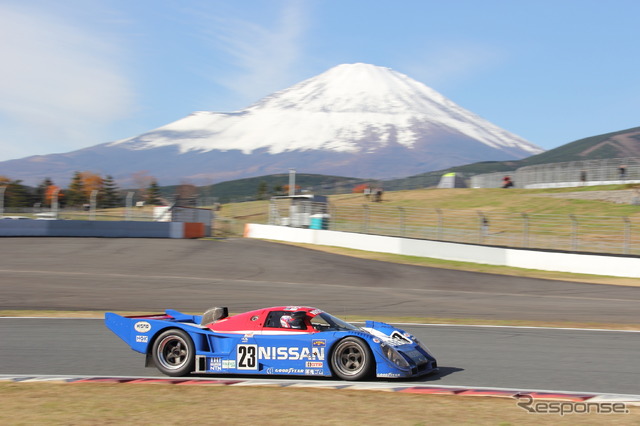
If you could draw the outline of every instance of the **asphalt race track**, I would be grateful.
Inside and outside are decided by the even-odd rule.
[[[404,327],[426,343],[436,356],[441,366],[439,374],[410,381],[419,384],[482,387],[498,387],[528,390],[559,390],[640,395],[640,370],[636,359],[640,349],[640,333],[598,331],[505,328],[421,326]],[[148,376],[163,376],[154,368],[144,368],[144,355],[135,352],[106,328],[101,320],[79,319],[24,319],[0,318],[0,333],[3,337],[3,343],[0,347],[0,374],[51,375]]]
[[[336,315],[352,314],[462,318],[627,323],[640,324],[640,288],[585,284],[501,276],[386,263],[334,255],[280,244],[246,239],[198,240],[27,238],[1,238],[0,243],[0,309],[124,310],[153,313],[169,308],[198,313],[212,306],[228,306],[232,313],[272,305],[299,304],[316,306]],[[640,350],[639,333],[597,331],[502,328],[407,326],[434,351],[442,368],[440,375],[420,380],[434,384],[640,394],[640,370],[636,358]],[[2,374],[159,375],[156,370],[143,368],[143,356],[135,353],[96,320],[2,318],[0,322]]]
[[[290,304],[312,305],[338,315],[349,314],[491,319],[569,321],[632,324],[640,324],[640,288],[575,283],[494,275],[387,263],[336,255],[280,244],[248,239],[208,240],[59,238],[1,238],[0,246],[0,309],[122,310],[139,312],[158,311],[171,308],[189,312],[202,312],[213,306],[228,306],[231,312],[240,312],[260,307]]]

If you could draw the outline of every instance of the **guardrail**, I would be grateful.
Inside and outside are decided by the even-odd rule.
[[[593,216],[538,214],[459,210],[380,206],[372,204],[331,206],[328,229],[338,231],[474,244],[520,248],[558,250],[576,252],[640,255],[640,218],[620,216]]]

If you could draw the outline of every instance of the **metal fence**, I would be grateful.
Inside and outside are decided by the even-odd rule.
[[[504,176],[510,176],[517,188],[541,188],[582,186],[625,183],[640,183],[640,158],[636,157],[603,159],[554,163],[521,167],[515,171],[483,174],[476,175],[471,177],[471,186],[475,188],[498,188],[502,186]]]
[[[135,207],[129,208],[103,209],[88,209],[68,207],[59,209],[41,208],[5,208],[0,218],[15,218],[49,220],[53,219],[64,220],[95,220],[118,221],[126,220],[129,221],[149,221],[158,220],[154,216],[153,210],[148,208],[139,208]]]
[[[328,227],[331,230],[453,242],[498,246],[583,252],[640,255],[640,218],[514,213],[379,206],[370,204],[331,206]]]

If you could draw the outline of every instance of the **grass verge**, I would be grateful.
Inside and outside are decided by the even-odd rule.
[[[550,415],[532,415],[516,405],[516,400],[510,398],[468,397],[441,395],[420,395],[378,391],[338,390],[295,388],[209,386],[185,386],[165,384],[130,384],[126,385],[108,384],[4,383],[0,383],[0,392],[3,402],[0,418],[5,425],[31,424],[60,425],[130,424],[137,425],[206,424],[243,425],[255,424],[278,425],[301,421],[306,425],[387,425],[391,422],[395,425],[459,424],[489,425],[530,425],[537,424],[572,425],[576,424],[599,425],[605,421],[609,424],[632,424],[640,421],[640,407],[627,407],[630,414],[600,415],[596,414]]]

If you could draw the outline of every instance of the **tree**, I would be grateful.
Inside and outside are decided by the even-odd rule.
[[[146,195],[145,200],[146,204],[153,205],[161,205],[162,203],[160,189],[156,180],[154,179],[146,190]]]
[[[294,190],[294,196],[296,193],[300,193],[301,187],[300,185],[295,185]],[[283,186],[283,187],[285,194],[289,195],[289,190],[290,186],[287,184]]]
[[[60,201],[64,196],[64,195],[59,187],[55,185],[51,185],[46,188],[44,199],[45,205],[52,206],[53,201]]]
[[[175,201],[176,205],[186,207],[195,207],[197,199],[198,191],[194,185],[186,183],[181,183],[183,184],[178,185],[176,189]]]
[[[68,188],[66,192],[66,204],[70,206],[78,206],[83,204],[88,201],[88,197],[86,196],[84,183],[81,172],[76,171]]]
[[[11,180],[4,176],[0,176],[0,187],[4,187],[3,202],[4,205],[1,207],[17,208],[30,207],[31,201],[31,195],[27,187],[21,184],[22,180]]]
[[[275,185],[272,190],[273,194],[279,196],[284,194],[284,190],[282,185]]]
[[[258,186],[257,192],[257,196],[258,200],[263,200],[267,198],[268,190],[268,186],[266,182],[265,181],[261,181]]]
[[[143,199],[146,199],[146,191],[147,189],[155,179],[155,178],[149,175],[147,171],[139,171],[132,174],[132,178],[139,192],[137,195]]]
[[[47,203],[46,197],[47,191],[49,187],[54,185],[53,181],[47,177],[36,187],[35,198],[35,203],[41,203],[41,205],[46,205]]]
[[[116,207],[122,203],[118,194],[119,191],[117,185],[113,179],[112,175],[107,175],[103,181],[102,190],[101,205],[106,208],[111,208]]]
[[[103,181],[102,177],[99,175],[91,172],[85,171],[80,174],[82,179],[83,185],[84,187],[85,199],[89,199],[93,191],[97,191],[98,201],[102,201],[100,199],[102,195]]]

